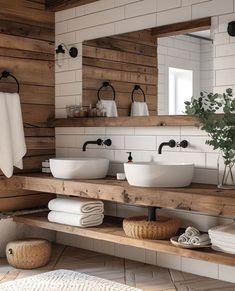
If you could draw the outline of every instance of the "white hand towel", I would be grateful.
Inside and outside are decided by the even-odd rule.
[[[89,227],[101,225],[103,222],[104,215],[102,214],[86,214],[80,215],[69,213],[53,211],[50,211],[48,215],[48,219],[50,222],[54,222],[67,225],[81,227]]]
[[[20,169],[24,168],[22,159],[26,152],[26,145],[25,141],[23,125],[21,108],[19,95],[16,93],[13,94],[9,93],[0,93],[0,156],[0,167],[5,176],[11,177],[13,173],[13,167],[15,166]]]
[[[117,108],[115,100],[99,100],[97,104],[97,108],[101,108],[100,109],[104,108],[106,112],[107,117],[117,117],[118,115]]]
[[[199,230],[195,228],[190,226],[191,227],[187,227],[187,229],[185,231],[185,235],[189,238],[193,237],[194,236],[200,235],[200,234]]]
[[[50,201],[49,202],[48,207],[49,209],[54,211],[58,211],[76,214],[87,214],[85,213],[94,214],[102,214],[104,211],[104,205],[102,201],[87,199],[71,197],[69,198],[56,198]]]
[[[146,102],[138,102],[134,101],[133,103],[132,101],[131,108],[131,114],[129,115],[134,116],[149,116],[149,112],[148,107]]]
[[[189,244],[189,237],[186,236],[185,233],[181,235],[180,235],[178,239],[179,244],[180,243]]]
[[[210,244],[210,239],[208,234],[203,234],[201,235],[197,235],[190,238],[189,242],[192,244],[197,245],[201,245]]]

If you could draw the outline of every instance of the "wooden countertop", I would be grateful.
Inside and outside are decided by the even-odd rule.
[[[209,214],[229,216],[231,217],[235,216],[235,190],[219,190],[215,185],[197,184],[192,184],[191,186],[183,188],[150,188],[130,186],[127,181],[118,181],[111,178],[95,180],[68,180],[58,179],[46,174],[27,174],[22,175],[16,175],[9,179],[0,179],[0,185],[1,189],[19,189],[42,192],[90,198],[116,202],[139,206],[156,206],[164,208],[181,209],[192,211],[204,212]]]

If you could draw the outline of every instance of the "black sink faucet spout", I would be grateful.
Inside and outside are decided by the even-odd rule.
[[[83,145],[83,146],[82,150],[85,151],[86,151],[86,149],[87,145],[91,144],[95,144],[100,146],[100,144],[101,146],[103,142],[102,139],[98,139],[95,141],[86,141]]]
[[[91,144],[95,144],[100,146],[102,145],[111,146],[112,144],[112,143],[111,139],[109,139],[103,140],[99,138],[100,139],[98,139],[94,141],[86,141],[83,145],[82,150],[85,151],[86,151],[86,149],[87,145]]]
[[[168,142],[164,142],[160,144],[158,150],[158,154],[162,154],[162,149],[164,146],[168,146],[172,148],[176,146],[176,144],[175,140],[171,140]]]

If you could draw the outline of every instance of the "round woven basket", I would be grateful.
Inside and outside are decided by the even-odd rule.
[[[14,267],[21,269],[32,269],[41,267],[47,264],[50,258],[52,249],[51,244],[49,241],[42,239],[24,239],[26,240],[21,240],[9,242],[6,247],[6,254],[8,263]]]
[[[159,240],[160,239],[169,239],[170,237],[175,236],[180,226],[180,222],[178,219],[165,217],[163,216],[158,216],[156,221],[149,221],[148,222],[147,217],[141,216],[136,217],[126,218],[123,221],[123,227],[124,231],[127,236],[136,238],[145,239]]]

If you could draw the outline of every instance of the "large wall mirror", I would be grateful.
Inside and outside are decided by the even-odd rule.
[[[122,34],[90,40],[83,42],[83,106],[88,107],[91,105],[95,108],[97,101],[97,92],[102,85],[104,81],[108,81],[114,88],[116,92],[116,100],[118,116],[130,116],[130,110],[133,99],[137,102],[143,102],[145,98],[151,116],[162,115],[180,115],[184,114],[184,102],[188,100],[193,96],[198,96],[201,91],[205,91],[209,92],[213,91],[213,41],[210,29],[210,18],[207,18],[193,21]],[[114,94],[109,86],[103,89],[100,93],[103,100],[112,100]],[[136,85],[139,85],[142,90],[135,90],[132,97],[132,92]]]

